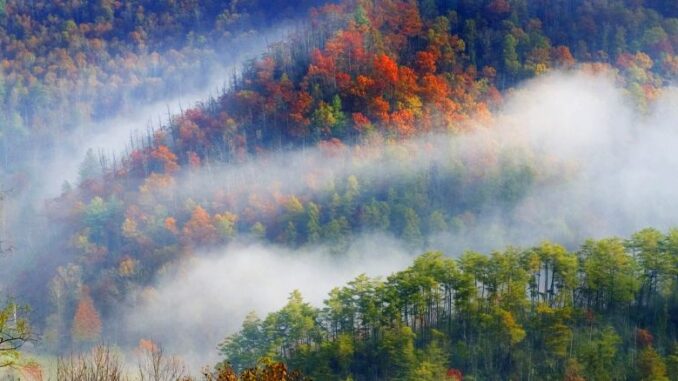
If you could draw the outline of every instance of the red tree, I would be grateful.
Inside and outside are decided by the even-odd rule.
[[[210,216],[208,212],[200,206],[197,206],[193,211],[191,217],[184,227],[183,232],[187,239],[194,242],[205,244],[213,242],[216,238],[216,229],[212,224]]]
[[[87,289],[84,288],[74,316],[72,330],[72,336],[74,340],[82,342],[94,342],[100,337],[101,331],[101,320]]]

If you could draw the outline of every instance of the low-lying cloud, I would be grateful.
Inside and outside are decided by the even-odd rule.
[[[477,217],[476,223],[458,232],[443,233],[429,240],[429,249],[442,249],[449,255],[459,255],[464,249],[493,250],[510,244],[531,245],[547,238],[574,246],[584,238],[611,235],[624,235],[646,226],[664,229],[678,224],[678,184],[674,174],[678,164],[678,88],[668,86],[646,114],[636,110],[626,93],[610,77],[576,72],[550,74],[531,81],[511,93],[491,126],[479,127],[474,134],[459,137],[441,136],[426,137],[394,147],[394,152],[409,145],[429,148],[413,155],[382,156],[355,164],[340,156],[331,160],[312,151],[286,153],[240,166],[211,167],[208,175],[193,174],[191,186],[179,182],[180,191],[202,195],[226,184],[246,184],[244,191],[275,186],[286,192],[314,192],[303,177],[311,165],[319,171],[321,183],[356,171],[391,181],[428,167],[433,163],[445,165],[451,149],[472,157],[489,141],[508,149],[529,147],[534,160],[542,162],[546,169],[551,161],[561,170],[529,191],[527,196],[509,210],[488,210]],[[334,257],[323,247],[293,251],[269,245],[236,245],[196,255],[194,259],[160,277],[153,292],[138,294],[127,319],[128,337],[152,337],[200,366],[217,359],[216,345],[228,334],[235,332],[248,312],[255,309],[260,317],[283,306],[289,293],[296,288],[314,305],[320,305],[332,287],[341,285],[361,273],[383,275],[405,267],[416,254],[396,239],[366,235],[355,241],[347,255]],[[481,166],[483,160],[470,160],[471,164]],[[323,180],[323,173],[333,173]]]
[[[15,274],[27,271],[46,254],[43,244],[50,234],[39,234],[38,231],[53,231],[43,216],[45,201],[62,194],[62,184],[68,183],[75,187],[79,180],[79,171],[88,150],[92,150],[97,157],[100,153],[109,159],[115,156],[119,159],[129,150],[130,142],[143,140],[149,130],[167,122],[168,118],[190,108],[212,96],[218,96],[221,91],[229,86],[229,81],[244,65],[247,61],[261,54],[271,41],[279,40],[294,28],[294,20],[272,26],[255,34],[247,34],[214,54],[221,59],[209,68],[209,73],[196,73],[194,78],[187,78],[182,89],[178,88],[153,103],[132,105],[125,114],[81,124],[71,132],[60,137],[58,146],[38,156],[25,158],[25,173],[15,179],[0,169],[0,192],[6,192],[4,202],[0,204],[0,239],[15,248],[14,255],[2,258],[3,264],[0,268],[0,291],[10,287],[9,280],[14,278]],[[204,82],[208,83],[208,87],[200,86]],[[115,114],[114,110],[109,110],[111,115]]]
[[[136,295],[138,305],[125,312],[124,324],[127,328],[129,340],[132,344],[142,338],[148,338],[163,344],[169,352],[178,353],[196,370],[205,365],[213,364],[219,360],[216,348],[226,335],[237,331],[248,312],[255,311],[262,319],[268,313],[283,307],[292,291],[299,290],[307,301],[317,306],[321,305],[330,290],[351,280],[362,273],[372,276],[386,275],[407,266],[411,257],[396,240],[385,236],[371,235],[356,240],[345,255],[335,257],[324,247],[302,249],[294,251],[276,246],[260,244],[234,244],[225,248],[204,253],[183,263],[160,278],[154,289],[142,291]]]
[[[132,141],[136,144],[144,140],[148,131],[167,122],[170,117],[193,107],[211,97],[217,97],[225,89],[230,87],[233,76],[240,71],[246,62],[260,55],[266,48],[270,42],[282,39],[286,34],[290,33],[291,23],[274,26],[259,33],[243,37],[215,53],[217,62],[208,65],[208,73],[201,72],[195,74],[195,79],[185,80],[186,88],[191,89],[187,92],[175,88],[176,93],[168,94],[162,99],[149,104],[141,104],[128,113],[78,127],[75,133],[63,138],[46,167],[40,169],[42,175],[37,177],[43,181],[40,187],[47,194],[41,195],[46,197],[59,195],[63,181],[78,183],[78,170],[88,150],[93,150],[97,155],[101,153],[110,158],[114,156],[120,158],[129,148]],[[209,83],[208,87],[199,87],[198,83]]]
[[[517,136],[527,141],[536,153],[536,160],[554,160],[567,164],[568,173],[564,173],[553,182],[548,182],[535,188],[509,213],[494,211],[482,217],[484,221],[460,237],[447,234],[438,239],[439,244],[446,247],[479,246],[485,249],[511,244],[529,245],[546,238],[574,246],[585,238],[628,234],[648,226],[665,229],[678,225],[678,184],[674,175],[678,162],[678,87],[666,87],[647,113],[638,111],[624,91],[615,85],[611,78],[581,73],[556,73],[530,82],[510,96],[498,119],[497,129],[509,143]]]

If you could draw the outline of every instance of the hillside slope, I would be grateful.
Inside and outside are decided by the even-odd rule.
[[[502,103],[502,93],[521,81],[557,69],[566,71],[578,68],[614,77],[643,111],[677,73],[678,20],[670,2],[611,1],[607,2],[536,1],[346,1],[312,9],[308,28],[273,46],[259,59],[248,65],[226,93],[171,118],[167,125],[133,140],[123,158],[89,155],[82,166],[82,182],[45,206],[47,219],[34,227],[45,233],[25,257],[29,269],[16,276],[15,292],[33,305],[37,323],[45,331],[46,343],[54,348],[75,347],[98,338],[69,336],[77,308],[91,295],[94,309],[105,318],[129,295],[151,285],[157,274],[177,260],[239,239],[271,241],[293,248],[326,243],[339,254],[357,234],[380,230],[403,238],[413,249],[425,246],[430,235],[471,225],[483,210],[494,208],[511,209],[532,187],[552,180],[555,174],[568,176],[568,164],[536,159],[532,152],[508,152],[491,139],[472,153],[464,152],[463,140],[451,150],[417,138],[438,133],[460,137],[491,123],[493,110]],[[167,48],[174,29],[159,22],[169,10],[148,5],[149,17],[141,17],[131,9],[117,8],[113,15],[122,19],[119,33],[142,39],[134,31],[147,25],[148,45]],[[205,36],[223,37],[215,12],[190,10],[172,24],[182,36],[204,15]],[[362,169],[372,162],[399,167],[398,176],[376,178]],[[292,187],[275,175],[276,167],[297,167]],[[443,157],[408,169],[408,158],[427,158],[431,151]],[[49,80],[49,73],[32,73],[20,81]],[[103,337],[116,330],[118,322],[104,320]],[[89,29],[107,22],[95,19],[95,24],[72,31],[88,36]],[[273,175],[259,172],[260,164],[271,163]],[[290,150],[297,152],[296,161],[280,162]],[[25,44],[14,23],[15,46]],[[72,15],[87,20],[92,16],[84,11]],[[111,50],[123,49],[111,37]],[[161,70],[159,77],[177,78]],[[39,66],[26,65],[26,74]]]

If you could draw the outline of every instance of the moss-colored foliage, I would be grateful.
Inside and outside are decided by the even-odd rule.
[[[613,238],[586,241],[576,253],[548,241],[529,249],[510,248],[487,255],[469,252],[455,259],[436,251],[423,254],[408,268],[380,280],[361,275],[343,287],[331,291],[323,308],[314,308],[304,303],[298,293],[292,294],[286,307],[262,320],[247,318],[240,332],[227,338],[220,348],[226,360],[238,369],[255,365],[256,357],[242,357],[243,353],[269,357],[302,368],[305,374],[327,380],[361,379],[436,380],[463,376],[475,379],[524,379],[529,374],[539,374],[540,379],[573,381],[630,379],[645,380],[669,380],[676,373],[678,338],[669,316],[664,315],[657,320],[648,320],[660,304],[675,309],[675,297],[670,303],[660,296],[665,292],[656,287],[650,296],[645,289],[637,287],[646,276],[645,270],[655,266],[637,255],[640,242],[651,242],[645,248],[655,250],[654,256],[672,255],[670,247],[675,230],[666,234],[647,229],[633,235],[627,242]],[[678,285],[673,277],[667,286],[675,295]],[[646,320],[654,323],[638,329]],[[599,271],[610,276],[597,278]]]

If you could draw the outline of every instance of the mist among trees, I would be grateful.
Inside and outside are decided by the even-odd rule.
[[[484,0],[198,1],[44,1],[0,0],[0,379],[115,380],[672,380],[678,377],[678,342],[675,320],[678,194],[675,182],[678,109],[678,7],[670,0],[567,1]]]

